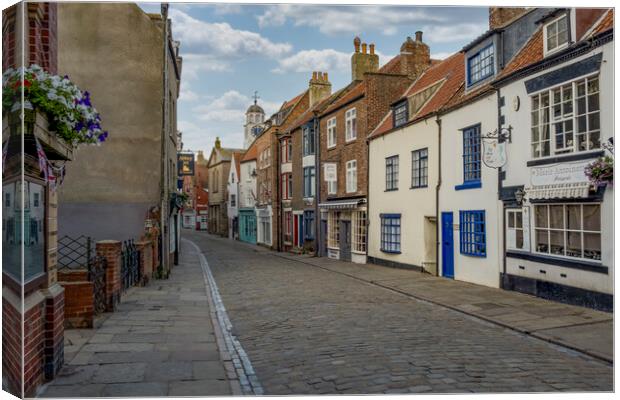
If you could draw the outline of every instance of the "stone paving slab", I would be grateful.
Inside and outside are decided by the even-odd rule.
[[[213,326],[205,282],[197,252],[191,247],[182,244],[179,266],[174,266],[169,280],[155,280],[150,282],[149,286],[132,288],[123,294],[117,311],[109,314],[97,329],[73,331],[67,330],[66,339],[71,357],[62,368],[57,378],[43,387],[40,397],[93,397],[198,396],[223,396],[241,392],[234,370],[227,375],[222,354],[216,342],[217,329]]]

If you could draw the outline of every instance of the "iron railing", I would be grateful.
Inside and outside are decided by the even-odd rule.
[[[57,264],[59,270],[67,269],[72,270],[86,269],[87,273],[87,279],[93,283],[93,289],[94,311],[97,314],[104,312],[106,308],[105,294],[106,280],[106,273],[107,263],[104,256],[96,256],[92,238],[83,235],[75,238],[66,235],[58,240],[57,252],[58,256]]]
[[[122,286],[123,290],[140,283],[141,278],[140,269],[140,252],[135,245],[134,240],[128,240],[123,242],[122,246],[121,261],[121,270]]]

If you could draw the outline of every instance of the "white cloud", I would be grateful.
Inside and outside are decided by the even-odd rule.
[[[181,84],[181,90],[178,101],[191,102],[193,102],[198,100],[202,97],[197,93],[186,87],[188,86],[186,85]]]
[[[214,12],[216,15],[220,15],[237,14],[241,13],[243,9],[242,4],[236,3],[217,3],[212,5],[214,8]]]
[[[213,122],[237,122],[239,127],[243,126],[245,119],[245,112],[253,100],[248,96],[242,94],[235,90],[230,90],[206,104],[195,106],[192,110],[199,120]],[[265,111],[267,118],[279,108],[282,104],[267,101],[260,101],[259,104]]]
[[[189,52],[208,55],[220,60],[229,60],[260,56],[271,58],[279,58],[290,52],[293,47],[288,43],[275,43],[254,32],[236,29],[227,23],[211,23],[198,20],[179,10],[171,9],[170,13],[175,39],[180,40],[184,49],[189,49]]]
[[[322,33],[334,35],[345,33],[357,33],[372,30],[379,31],[387,35],[392,35],[396,33],[395,26],[404,26],[432,22],[440,22],[444,20],[438,13],[431,14],[425,10],[405,7],[359,6],[316,6],[282,4],[269,7],[262,15],[257,16],[259,27],[282,26],[288,19],[292,20],[295,26],[304,26],[318,28]]]
[[[182,133],[183,149],[195,151],[203,150],[205,157],[209,157],[211,149],[213,146],[217,137],[221,139],[223,146],[227,147],[238,148],[242,146],[242,142],[243,134],[238,132],[232,133],[215,133],[202,124],[198,124],[188,120],[178,120],[178,128]]]
[[[485,32],[488,28],[488,23],[455,23],[457,24],[443,25],[432,25],[424,26],[422,30],[424,31],[424,40],[433,43],[443,43],[460,42],[462,43],[473,39]]]
[[[439,60],[443,60],[449,57],[455,53],[447,52],[437,52],[439,53],[435,53],[431,54],[431,59]]]
[[[278,61],[279,65],[271,71],[278,73],[293,72],[326,71],[324,72],[339,71],[346,71],[350,66],[350,54],[332,49],[324,49],[320,50],[304,50]]]
[[[183,81],[198,79],[201,73],[216,72],[221,72],[230,70],[230,64],[224,60],[218,59],[211,55],[191,53],[180,53],[183,59],[182,74]]]

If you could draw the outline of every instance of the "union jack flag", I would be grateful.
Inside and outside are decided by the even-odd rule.
[[[41,172],[43,172],[45,181],[47,184],[48,180],[48,173],[49,175],[48,167],[48,163],[47,158],[38,139],[35,136],[35,138],[38,160],[39,167]]]

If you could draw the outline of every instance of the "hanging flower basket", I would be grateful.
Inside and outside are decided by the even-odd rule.
[[[602,187],[608,184],[613,184],[613,178],[614,162],[613,157],[609,156],[604,156],[594,161],[585,167],[585,173],[594,187]]]
[[[49,129],[73,148],[83,143],[98,144],[106,140],[109,132],[102,130],[100,116],[96,109],[92,106],[89,93],[81,90],[65,76],[64,78],[59,76],[50,74],[37,65],[32,65],[28,68],[10,69],[3,74],[2,101],[5,114],[20,108],[22,85],[24,90],[24,109],[43,113],[49,121]]]

